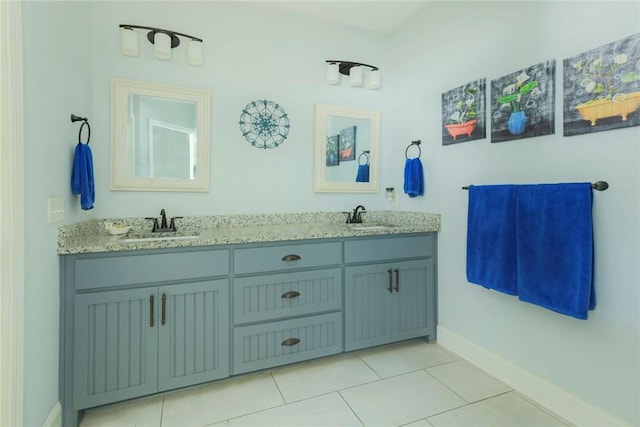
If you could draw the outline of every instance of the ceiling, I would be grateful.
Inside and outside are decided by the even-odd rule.
[[[319,1],[291,0],[289,1],[263,1],[255,2],[255,5],[276,9],[289,13],[312,17],[317,19],[384,34],[390,34],[406,23],[413,15],[426,6],[429,0],[400,1],[372,1],[362,0],[340,1]]]

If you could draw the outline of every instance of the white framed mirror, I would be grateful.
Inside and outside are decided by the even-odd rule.
[[[315,118],[314,191],[319,192],[373,193],[379,191],[378,179],[380,160],[380,112],[376,110],[321,104],[316,104]]]
[[[210,174],[210,124],[211,96],[209,91],[205,90],[118,79],[113,79],[111,87],[111,114],[112,120],[111,143],[111,189],[127,191],[182,191],[205,192],[209,190]]]

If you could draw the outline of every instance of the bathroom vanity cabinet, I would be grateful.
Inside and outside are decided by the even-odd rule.
[[[435,255],[435,236],[433,234],[419,237],[400,237],[391,239],[357,240],[345,242],[345,351],[349,351],[424,336],[435,339],[437,314],[436,278],[434,259]]]
[[[79,410],[210,381],[229,376],[362,348],[418,337],[435,340],[437,318],[436,301],[436,233],[417,233],[271,242],[70,254],[61,256],[60,398],[63,409],[63,426],[77,426]]]
[[[321,243],[303,244],[269,245],[256,248],[242,248],[234,250],[234,274],[233,297],[234,311],[233,346],[233,373],[236,374],[342,352],[342,242],[335,241]]]

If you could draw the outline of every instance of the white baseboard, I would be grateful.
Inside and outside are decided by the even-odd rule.
[[[438,326],[437,333],[437,343],[457,354],[515,389],[576,426],[591,426],[595,427],[612,426],[631,426],[628,423],[586,402],[569,392],[541,378],[501,357],[472,341],[446,328]]]
[[[62,411],[60,402],[57,402],[44,423],[42,427],[62,427]]]

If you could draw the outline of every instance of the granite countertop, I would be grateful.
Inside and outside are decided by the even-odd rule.
[[[178,233],[150,233],[150,222],[139,218],[116,218],[98,219],[61,227],[58,231],[58,254],[69,254],[202,246],[315,239],[415,233],[440,231],[440,215],[431,213],[387,211],[368,211],[363,216],[363,224],[346,224],[344,213],[308,213],[210,216],[186,217],[178,220]],[[104,226],[105,222],[129,225],[131,229],[128,233],[121,235],[110,235]],[[163,236],[179,237],[172,240],[156,240]],[[357,228],[383,225],[386,227],[358,229]]]

